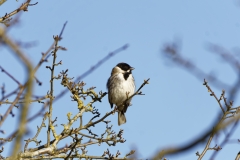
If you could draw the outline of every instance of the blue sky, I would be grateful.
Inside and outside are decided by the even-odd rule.
[[[119,149],[123,156],[133,148],[137,148],[139,158],[150,158],[160,149],[167,146],[176,146],[186,143],[199,136],[210,127],[220,111],[218,104],[209,94],[203,84],[203,78],[199,80],[178,66],[172,65],[162,54],[163,45],[177,39],[181,40],[181,54],[190,60],[206,73],[214,75],[227,84],[233,85],[237,77],[231,67],[206,48],[210,42],[224,47],[231,52],[236,52],[239,46],[240,36],[240,22],[239,18],[240,8],[236,1],[199,0],[195,1],[185,0],[180,1],[174,0],[150,0],[146,1],[140,0],[126,1],[128,0],[114,1],[107,0],[99,1],[62,1],[53,0],[49,1],[41,1],[35,6],[29,7],[29,11],[21,14],[19,23],[8,31],[9,35],[19,42],[33,42],[33,47],[23,49],[31,60],[33,64],[37,64],[41,56],[41,52],[45,52],[53,42],[52,35],[58,35],[64,23],[68,21],[60,45],[66,47],[68,51],[59,51],[57,61],[63,60],[63,65],[56,68],[56,74],[68,68],[70,77],[76,77],[88,69],[110,52],[128,43],[129,48],[115,56],[101,66],[84,80],[88,85],[85,87],[97,86],[96,91],[106,91],[106,82],[113,67],[120,62],[126,62],[136,68],[133,72],[138,88],[145,79],[150,78],[150,83],[141,90],[147,95],[134,97],[132,104],[127,113],[127,123],[121,127],[117,126],[117,114],[111,116],[107,119],[112,121],[113,127],[117,132],[120,128],[124,129],[124,138],[128,140],[123,144],[119,144],[115,147],[109,147],[105,145],[87,148],[89,155],[101,155],[108,147],[113,154]],[[18,60],[6,48],[0,47],[0,65],[6,69],[23,83],[25,79],[25,72]],[[66,94],[64,98],[54,104],[54,116],[58,117],[58,134],[62,129],[61,124],[67,122],[66,114],[70,112],[77,113],[76,105]],[[33,91],[38,95],[44,95],[49,89],[49,82],[50,72],[44,67],[51,62],[44,64],[37,73],[38,79],[44,83],[40,88],[37,84]],[[233,159],[239,151],[239,144],[233,143],[225,146],[219,153],[217,159]],[[205,142],[189,151],[177,156],[170,156],[166,158],[177,160],[183,159],[188,160],[197,159],[196,152],[204,150]],[[18,7],[23,1],[8,1],[0,7],[0,12],[2,16]],[[8,134],[15,130],[17,123],[17,117],[13,118],[9,117],[2,127]],[[5,83],[7,91],[14,89],[17,85],[4,74],[0,72],[0,85]],[[101,113],[110,112],[110,107],[106,96],[102,102],[95,104]],[[36,126],[41,124],[41,117],[28,125],[33,137]],[[33,114],[39,110],[41,106],[32,104],[30,113]],[[62,90],[60,81],[56,81],[55,95]],[[38,138],[46,143],[45,130]],[[221,95],[221,89],[212,87],[217,95]],[[100,127],[91,129],[97,133],[105,129]],[[0,108],[0,114],[4,113],[7,106],[3,105]],[[213,151],[206,152],[204,159],[208,159]],[[238,139],[239,128],[231,139]],[[7,144],[4,154],[9,154],[8,150],[11,145]],[[222,137],[212,143],[212,147],[219,143]],[[69,143],[66,139],[59,147]],[[235,99],[235,105],[239,105],[239,100]],[[13,111],[17,116],[17,109]]]

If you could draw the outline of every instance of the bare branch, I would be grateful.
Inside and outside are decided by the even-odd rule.
[[[37,4],[38,3],[32,4],[30,4],[31,0],[28,0],[24,3],[17,9],[8,14],[7,13],[1,18],[0,19],[0,23],[2,23],[7,20],[14,15],[21,11],[28,11],[28,6],[32,6]]]

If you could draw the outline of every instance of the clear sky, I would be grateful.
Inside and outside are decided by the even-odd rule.
[[[128,43],[129,48],[115,56],[101,66],[84,80],[88,85],[85,87],[97,86],[96,91],[106,91],[106,83],[112,69],[118,62],[125,62],[136,68],[133,72],[136,82],[136,87],[140,86],[144,79],[150,78],[150,84],[141,89],[146,96],[136,96],[132,101],[132,105],[126,113],[127,123],[121,126],[117,126],[117,115],[110,116],[107,120],[111,120],[115,130],[124,129],[124,137],[127,141],[114,147],[109,147],[105,145],[87,148],[89,155],[101,155],[108,147],[113,154],[119,149],[123,156],[132,149],[137,148],[139,158],[151,158],[159,150],[167,146],[176,146],[187,143],[205,132],[213,123],[220,110],[216,101],[211,97],[203,85],[203,79],[196,78],[181,68],[170,63],[162,54],[163,45],[176,39],[181,39],[181,53],[205,72],[214,75],[227,84],[231,85],[236,81],[236,76],[231,67],[206,48],[209,43],[217,44],[232,52],[239,50],[240,34],[240,8],[237,1],[197,0],[150,0],[146,1],[140,0],[123,0],[113,1],[109,0],[95,1],[91,0],[85,1],[66,1],[53,0],[49,1],[41,1],[35,6],[29,7],[27,12],[21,14],[20,23],[9,30],[9,35],[19,42],[33,42],[33,47],[23,49],[35,65],[41,57],[41,53],[46,51],[53,42],[52,35],[58,35],[64,23],[68,21],[60,45],[66,47],[67,51],[59,51],[57,61],[63,60],[63,65],[56,68],[56,74],[65,69],[69,69],[69,76],[76,77],[88,69],[110,52]],[[21,81],[25,82],[24,70],[17,59],[6,49],[0,46],[0,64]],[[61,124],[67,122],[67,112],[77,113],[76,105],[67,94],[64,98],[54,104],[54,116],[58,117],[58,134],[62,129]],[[43,86],[36,86],[34,90],[37,95],[45,95],[49,88],[50,72],[44,67],[51,62],[44,64],[37,73],[38,79],[43,82]],[[237,142],[226,145],[219,153],[217,159],[234,159],[239,150]],[[190,160],[197,159],[196,152],[201,152],[206,144],[204,143],[183,154],[175,156],[168,156],[167,158],[177,160]],[[0,16],[4,15],[15,9],[25,1],[7,1],[0,8]],[[16,129],[17,117],[9,117],[1,129],[4,129],[7,135]],[[17,85],[4,74],[0,72],[0,85],[5,83],[7,91],[11,91]],[[106,96],[102,102],[94,104],[103,114],[111,110]],[[28,125],[31,138],[35,132],[36,128],[41,122],[41,117]],[[40,109],[41,105],[31,105],[31,114],[35,113]],[[60,81],[56,81],[55,95],[62,90]],[[46,128],[38,139],[46,142]],[[3,156],[9,154],[10,145],[6,145]],[[221,88],[212,87],[217,95],[221,95]],[[6,105],[1,105],[0,110],[1,115],[5,112]],[[203,159],[208,159],[213,151],[209,150]],[[213,141],[211,145],[219,144],[222,137]],[[105,128],[93,128],[92,131],[98,133]],[[239,128],[231,139],[238,139]],[[58,146],[64,146],[69,141],[65,141]],[[235,100],[235,106],[239,105],[240,100]],[[14,112],[17,116],[18,111],[14,108]]]

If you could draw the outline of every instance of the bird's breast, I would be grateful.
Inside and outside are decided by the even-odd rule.
[[[133,75],[129,75],[129,77],[125,81],[124,75],[120,73],[115,75],[110,78],[109,87],[109,95],[112,102],[112,103],[117,105],[120,104],[127,99],[127,92],[128,94],[129,92],[128,97],[134,94],[135,88],[134,80],[132,76]]]

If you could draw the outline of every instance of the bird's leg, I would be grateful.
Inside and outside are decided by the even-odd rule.
[[[128,92],[130,91],[126,92],[126,96],[127,98],[126,101],[129,97],[130,92]]]
[[[115,104],[114,109],[112,114],[114,115],[117,110],[118,112],[118,108]]]
[[[127,98],[124,103],[123,105],[126,106],[124,108],[129,106],[131,104],[129,103],[128,102],[130,92],[128,92],[130,91],[126,92],[126,96]]]

